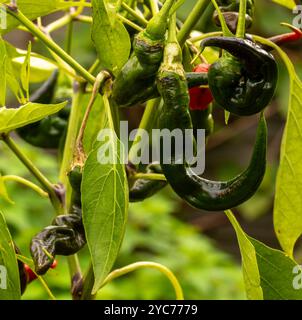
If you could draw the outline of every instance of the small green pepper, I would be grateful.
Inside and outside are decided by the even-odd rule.
[[[270,102],[274,94],[277,85],[278,73],[277,65],[273,56],[258,45],[249,40],[230,37],[212,37],[204,40],[201,44],[202,49],[207,46],[213,46],[221,48],[227,51],[222,57],[212,64],[209,69],[208,76],[209,86],[215,101],[222,107],[230,112],[240,116],[247,116],[255,114],[263,110]]]
[[[234,33],[236,32],[238,22],[239,14],[240,0],[218,0],[217,3],[228,26],[230,30]],[[247,0],[246,10],[245,23],[245,28],[247,29],[251,27],[252,25],[254,14],[254,0]],[[213,19],[215,24],[220,27],[220,23],[218,15],[216,9],[213,15]]]
[[[174,0],[167,0],[158,14],[153,17],[148,23],[147,27],[136,36],[133,45],[134,52],[115,79],[113,83],[112,96],[116,103],[121,107],[125,107],[134,105],[141,101],[145,101],[156,96],[156,91],[155,76],[161,62],[164,48],[165,37],[168,21],[170,9],[176,1]]]
[[[150,180],[144,179],[137,179],[130,188],[129,193],[129,201],[132,202],[137,202],[142,201],[152,196],[162,189],[167,185],[167,182],[163,181]],[[149,173],[158,173],[156,174],[162,173],[162,171],[160,165],[156,163],[151,163],[153,164],[148,165],[146,171],[147,175]]]
[[[32,239],[30,247],[31,254],[35,265],[35,270],[37,274],[41,275],[45,274],[52,265],[56,255],[62,255],[66,256],[71,255],[79,251],[86,243],[85,233],[82,220],[81,197],[80,189],[81,185],[82,176],[80,167],[77,167],[69,173],[69,179],[72,189],[72,196],[70,210],[69,214],[56,217],[50,226],[49,226],[44,229]]]
[[[22,139],[34,146],[42,148],[52,148],[57,149],[59,146],[62,139],[65,139],[65,132],[67,127],[71,104],[71,90],[65,86],[62,86],[60,82],[58,81],[59,75],[56,70],[52,75],[32,96],[30,100],[32,102],[44,104],[59,103],[67,100],[69,102],[65,108],[54,115],[49,116],[37,122],[18,129],[17,132]]]
[[[249,199],[257,190],[263,178],[265,172],[266,164],[267,132],[265,120],[263,116],[261,116],[257,133],[257,137],[252,158],[247,169],[233,179],[225,182],[207,180],[195,174],[184,158],[183,152],[178,154],[175,147],[172,146],[173,153],[171,156],[170,163],[161,162],[161,167],[168,182],[176,193],[191,205],[196,208],[210,211],[215,211],[228,209],[238,205]],[[169,42],[166,47],[163,61],[158,76],[158,89],[164,102],[163,108],[160,117],[160,124],[161,128],[166,128],[171,131],[177,128],[183,130],[188,129],[192,129],[192,124],[189,111],[189,95],[182,63],[181,50],[176,40],[176,36],[171,27]],[[182,163],[178,162],[182,159]]]

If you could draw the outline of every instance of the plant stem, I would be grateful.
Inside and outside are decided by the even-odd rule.
[[[132,178],[136,180],[141,179],[149,180],[166,181],[166,179],[164,175],[162,174],[155,174],[149,173],[151,174],[142,173],[139,173],[135,174]]]
[[[239,13],[239,17],[236,32],[236,37],[240,38],[244,38],[245,32],[245,23],[246,9],[247,1],[245,0],[240,0]]]
[[[9,6],[11,5],[6,5],[7,11],[9,14],[15,18],[22,24],[34,35],[46,45],[50,49],[55,53],[63,60],[68,64],[89,83],[94,84],[96,78],[92,75],[76,61],[69,55],[58,45],[53,41],[44,33],[21,12],[15,7]]]
[[[70,185],[68,183],[67,175],[71,168],[77,138],[78,130],[80,125],[82,108],[80,103],[83,92],[81,87],[79,83],[75,82],[74,85],[74,92],[72,102],[70,118],[69,119],[67,133],[64,150],[61,166],[59,180],[66,186]],[[68,208],[70,195],[68,186],[66,190],[67,192],[67,206]]]
[[[128,160],[130,163],[136,157],[137,151],[139,147],[139,143],[141,134],[143,130],[149,131],[149,129],[151,126],[152,121],[150,120],[154,119],[154,115],[156,114],[156,110],[158,107],[160,103],[160,99],[158,97],[157,99],[149,100],[140,123],[139,128],[129,151]]]
[[[178,41],[181,47],[182,46],[183,46],[186,40],[192,31],[204,12],[210,1],[211,0],[198,0],[198,1],[187,18],[181,29],[178,34]]]
[[[74,19],[71,19],[67,26],[66,42],[65,46],[65,50],[67,54],[69,54],[71,53],[72,43],[73,25],[74,27],[73,20]]]
[[[141,31],[143,31],[143,28],[139,26],[133,22],[119,14],[117,14],[117,17],[123,22],[127,24],[136,30],[140,32]],[[92,23],[93,21],[92,17],[88,16],[85,16],[81,15],[77,17],[77,21],[80,21],[86,23]]]
[[[169,280],[173,287],[175,291],[177,301],[178,300],[184,300],[183,292],[181,287],[177,279],[170,269],[158,263],[152,262],[148,262],[142,261],[144,262],[139,262],[131,264],[125,267],[118,269],[115,270],[108,275],[104,281],[102,285],[102,287],[103,287],[111,281],[117,278],[139,269],[148,268],[156,269],[157,270],[164,274]]]
[[[46,192],[35,184],[30,181],[18,176],[12,175],[5,175],[7,176],[3,176],[2,179],[4,181],[14,181],[22,184],[30,188],[36,192],[42,197],[47,198],[49,197],[48,193]]]
[[[97,296],[93,295],[92,296],[92,291],[94,284],[94,279],[95,281],[93,267],[91,263],[84,278],[83,291],[82,290],[81,300],[92,300]]]
[[[16,143],[12,140],[8,134],[3,134],[2,137],[3,140],[9,148],[18,158],[28,169],[39,182],[46,191],[47,192],[55,210],[57,214],[62,214],[63,212],[63,206],[55,191],[55,187],[54,186],[40,171],[31,161],[19,148]]]
[[[126,11],[133,17],[143,26],[145,27],[146,26],[148,22],[144,17],[140,15],[133,9],[124,2],[123,1],[121,5],[122,7],[125,11]]]
[[[101,71],[96,78],[96,81],[93,87],[93,89],[84,117],[82,121],[81,127],[80,127],[76,143],[76,153],[75,157],[78,159],[80,164],[82,163],[81,159],[82,159],[84,163],[84,159],[81,157],[85,157],[85,153],[83,143],[84,135],[87,125],[90,113],[95,102],[98,96],[100,89],[105,82],[105,81],[111,77],[109,73],[106,71]]]
[[[152,15],[155,16],[159,11],[158,3],[157,0],[150,0],[150,4],[151,10]]]

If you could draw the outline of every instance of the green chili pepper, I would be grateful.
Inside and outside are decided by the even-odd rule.
[[[31,254],[35,265],[35,270],[37,274],[42,275],[46,273],[53,263],[56,255],[62,255],[66,256],[74,254],[80,250],[86,243],[85,234],[82,221],[82,217],[77,214],[69,214],[56,217],[51,226],[47,227],[32,239],[30,247]]]
[[[141,101],[145,101],[156,96],[155,76],[161,62],[164,48],[165,37],[168,21],[170,9],[175,2],[175,0],[167,0],[158,14],[153,17],[148,23],[147,27],[136,36],[133,45],[134,52],[122,69],[113,83],[112,96],[113,98],[120,107],[124,107],[134,105]]]
[[[172,148],[173,152],[171,158],[171,163],[167,164],[162,161],[161,167],[168,182],[176,193],[191,205],[197,208],[210,211],[225,210],[238,205],[249,199],[257,190],[264,176],[266,164],[267,133],[265,119],[261,116],[257,133],[257,137],[252,158],[248,168],[232,180],[223,182],[207,180],[197,175],[193,172],[192,168],[187,165],[183,155],[176,152],[176,148]],[[184,131],[186,129],[192,129],[192,124],[189,111],[189,96],[183,68],[181,62],[181,51],[174,35],[172,34],[165,50],[164,61],[161,66],[158,76],[158,89],[164,102],[163,110],[160,116],[160,122],[161,128],[166,128],[172,130],[179,128]],[[178,162],[182,159],[182,163]]]
[[[256,44],[249,40],[230,37],[212,37],[202,41],[201,46],[202,49],[207,46],[213,46],[221,48],[227,51],[221,58],[211,65],[208,74],[209,87],[216,102],[221,106],[230,112],[242,116],[246,116],[256,114],[265,108],[271,100],[274,94],[278,77],[278,72],[277,65],[273,56]]]
[[[236,32],[237,24],[238,24],[239,14],[240,0],[219,0],[217,2],[227,24],[230,30],[234,33]],[[247,0],[246,12],[245,21],[245,28],[247,29],[251,27],[252,25],[254,14],[254,0]],[[221,26],[218,15],[217,11],[215,10],[213,15],[213,19],[216,25],[220,27]]]
[[[152,180],[142,179],[137,179],[131,187],[129,191],[129,201],[132,202],[137,202],[142,201],[152,196],[162,189],[167,185],[167,182],[163,181]],[[154,163],[147,166],[146,173],[158,173],[156,174],[162,173],[162,171],[160,165],[156,163]]]
[[[40,275],[45,274],[51,266],[56,255],[62,255],[66,256],[71,255],[79,251],[86,243],[85,233],[82,220],[81,199],[81,195],[80,191],[82,176],[80,167],[77,167],[69,173],[69,180],[73,190],[72,195],[70,214],[56,217],[52,223],[52,225],[46,228],[32,239],[30,247],[31,253],[35,266],[36,273]]]
[[[32,102],[44,104],[59,103],[68,100],[69,102],[65,108],[54,115],[49,116],[38,122],[28,125],[17,130],[19,136],[27,142],[34,146],[44,148],[58,148],[61,140],[65,138],[65,133],[67,126],[71,104],[71,91],[65,86],[61,87],[61,83],[58,83],[59,74],[56,70],[45,84],[33,94],[30,100]]]

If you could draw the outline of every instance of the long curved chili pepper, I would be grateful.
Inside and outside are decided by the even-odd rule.
[[[171,157],[171,163],[167,164],[162,161],[161,167],[168,182],[176,193],[191,205],[196,208],[210,211],[215,211],[229,209],[242,203],[251,197],[257,190],[263,178],[265,172],[266,164],[267,132],[265,120],[263,116],[261,116],[257,132],[257,137],[252,157],[249,165],[247,169],[233,179],[225,182],[207,180],[195,174],[190,166],[188,166],[182,154],[176,154],[176,147]],[[164,61],[161,66],[158,76],[158,89],[161,94],[164,104],[160,119],[161,128],[165,128],[172,130],[179,128],[183,130],[192,128],[191,118],[189,112],[189,97],[188,90],[181,61],[181,50],[174,36],[167,45],[165,50]],[[183,163],[179,162],[181,156]]]
[[[162,189],[167,185],[167,182],[163,181],[150,180],[144,179],[137,179],[131,187],[129,191],[129,201],[132,202],[137,202],[142,201],[152,196]],[[162,173],[162,171],[160,165],[156,163],[151,163],[153,164],[148,165],[146,171],[146,173]]]
[[[201,42],[201,48],[208,46],[213,46],[221,48],[227,51],[224,55],[210,66],[208,74],[209,87],[216,102],[221,106],[230,112],[242,116],[246,116],[256,114],[265,108],[271,100],[274,94],[278,77],[278,71],[276,62],[272,55],[250,40],[231,37],[211,37]]]
[[[71,92],[65,88],[58,88],[58,79],[59,75],[57,70],[52,75],[31,97],[30,101],[43,104],[58,103],[68,100],[69,102],[65,108],[56,114],[47,117],[37,122],[18,129],[17,132],[20,137],[31,145],[42,148],[58,148],[60,143],[64,136],[67,125],[70,112],[71,102]]]

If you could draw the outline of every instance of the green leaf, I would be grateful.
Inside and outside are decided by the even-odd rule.
[[[46,81],[57,68],[57,66],[47,59],[34,53],[30,58],[30,76],[29,81],[32,83],[37,83],[41,82]],[[26,56],[24,55],[19,54],[19,55],[13,58],[12,61],[13,66],[16,72],[16,74],[20,74],[26,58]]]
[[[6,48],[5,43],[1,37],[0,38],[0,84],[1,82],[0,89],[0,106],[5,106],[6,102],[6,92],[7,78],[7,74],[6,69],[8,57],[7,56]]]
[[[296,7],[296,4],[294,0],[271,0],[274,2],[291,10]]]
[[[108,128],[109,139],[106,140],[104,135],[100,135],[92,151],[86,160],[83,173],[82,192],[83,220],[87,241],[91,256],[95,280],[92,293],[96,293],[101,286],[105,278],[111,270],[119,252],[124,235],[127,220],[128,204],[128,185],[123,158],[124,154],[123,148],[113,129],[112,119],[108,121]],[[107,116],[111,117],[110,110],[108,114],[108,100],[104,96],[104,103]],[[116,156],[116,161],[112,161],[114,156]]]
[[[28,103],[22,106],[17,109],[11,109],[13,108],[8,109],[4,107],[0,109],[0,133],[6,133],[29,124],[36,122],[40,120],[49,115],[54,114],[63,109],[67,102],[64,102],[59,104],[44,104]]]
[[[283,300],[302,299],[302,271],[300,266],[283,252],[269,247],[262,243],[250,237],[243,231],[232,212],[229,209],[226,213],[235,230],[237,237],[241,253],[243,265],[243,275],[245,283],[247,295],[248,299]]]
[[[257,260],[261,281],[261,285],[263,292],[263,296],[265,300],[302,300],[301,274],[302,270],[298,271],[299,267],[296,262],[295,262],[287,256],[281,251],[273,249],[250,237],[248,237],[256,251]],[[295,281],[298,281],[298,286],[294,288]],[[298,272],[298,276],[294,274]]]
[[[30,67],[31,47],[32,49],[31,42],[29,42],[28,47],[27,53],[22,64],[21,71],[21,83],[24,90],[26,92],[27,100],[29,100],[29,93]]]
[[[240,249],[242,260],[243,277],[244,279],[247,297],[248,299],[255,300],[263,300],[263,294],[261,286],[260,276],[258,268],[257,258],[256,255],[256,251],[253,245],[250,241],[248,237],[245,233],[241,228],[235,217],[232,212],[229,210],[225,212],[231,223],[236,233]]]
[[[14,203],[9,196],[2,176],[0,174],[0,197],[7,201],[8,203],[13,204],[14,204]]]
[[[106,115],[104,111],[103,100],[100,96],[98,96],[89,115],[87,126],[85,130],[84,139],[83,143],[84,143],[85,152],[88,154],[93,148],[93,146],[101,129],[106,127],[107,119]],[[87,106],[88,102],[89,98],[90,99],[89,95],[86,95],[81,103],[83,106]],[[87,109],[84,109],[84,113],[85,111]]]
[[[66,2],[59,0],[39,0],[39,3],[35,0],[17,0],[18,8],[28,19],[33,20],[40,17],[47,15],[56,11],[68,8],[71,5]],[[0,28],[0,34],[4,34],[8,32],[17,27],[20,23],[16,19],[9,15],[7,15],[7,29]],[[10,4],[10,0],[0,0],[0,3]]]
[[[114,10],[107,10],[105,0],[92,0],[93,12],[92,38],[100,60],[102,67],[109,69],[115,76],[126,62],[129,56],[131,47],[129,34],[123,24],[117,19]]]
[[[287,120],[283,135],[280,159],[280,165],[278,171],[276,185],[276,190],[274,206],[274,226],[276,234],[281,245],[285,252],[291,257],[293,256],[293,251],[295,243],[302,233],[302,199],[301,195],[302,179],[302,83],[296,73],[293,65],[286,54],[279,47],[275,46],[286,65],[289,73],[290,79],[289,99]]]
[[[21,300],[21,292],[20,285],[19,274],[14,246],[13,242],[2,213],[0,211],[0,300]]]

